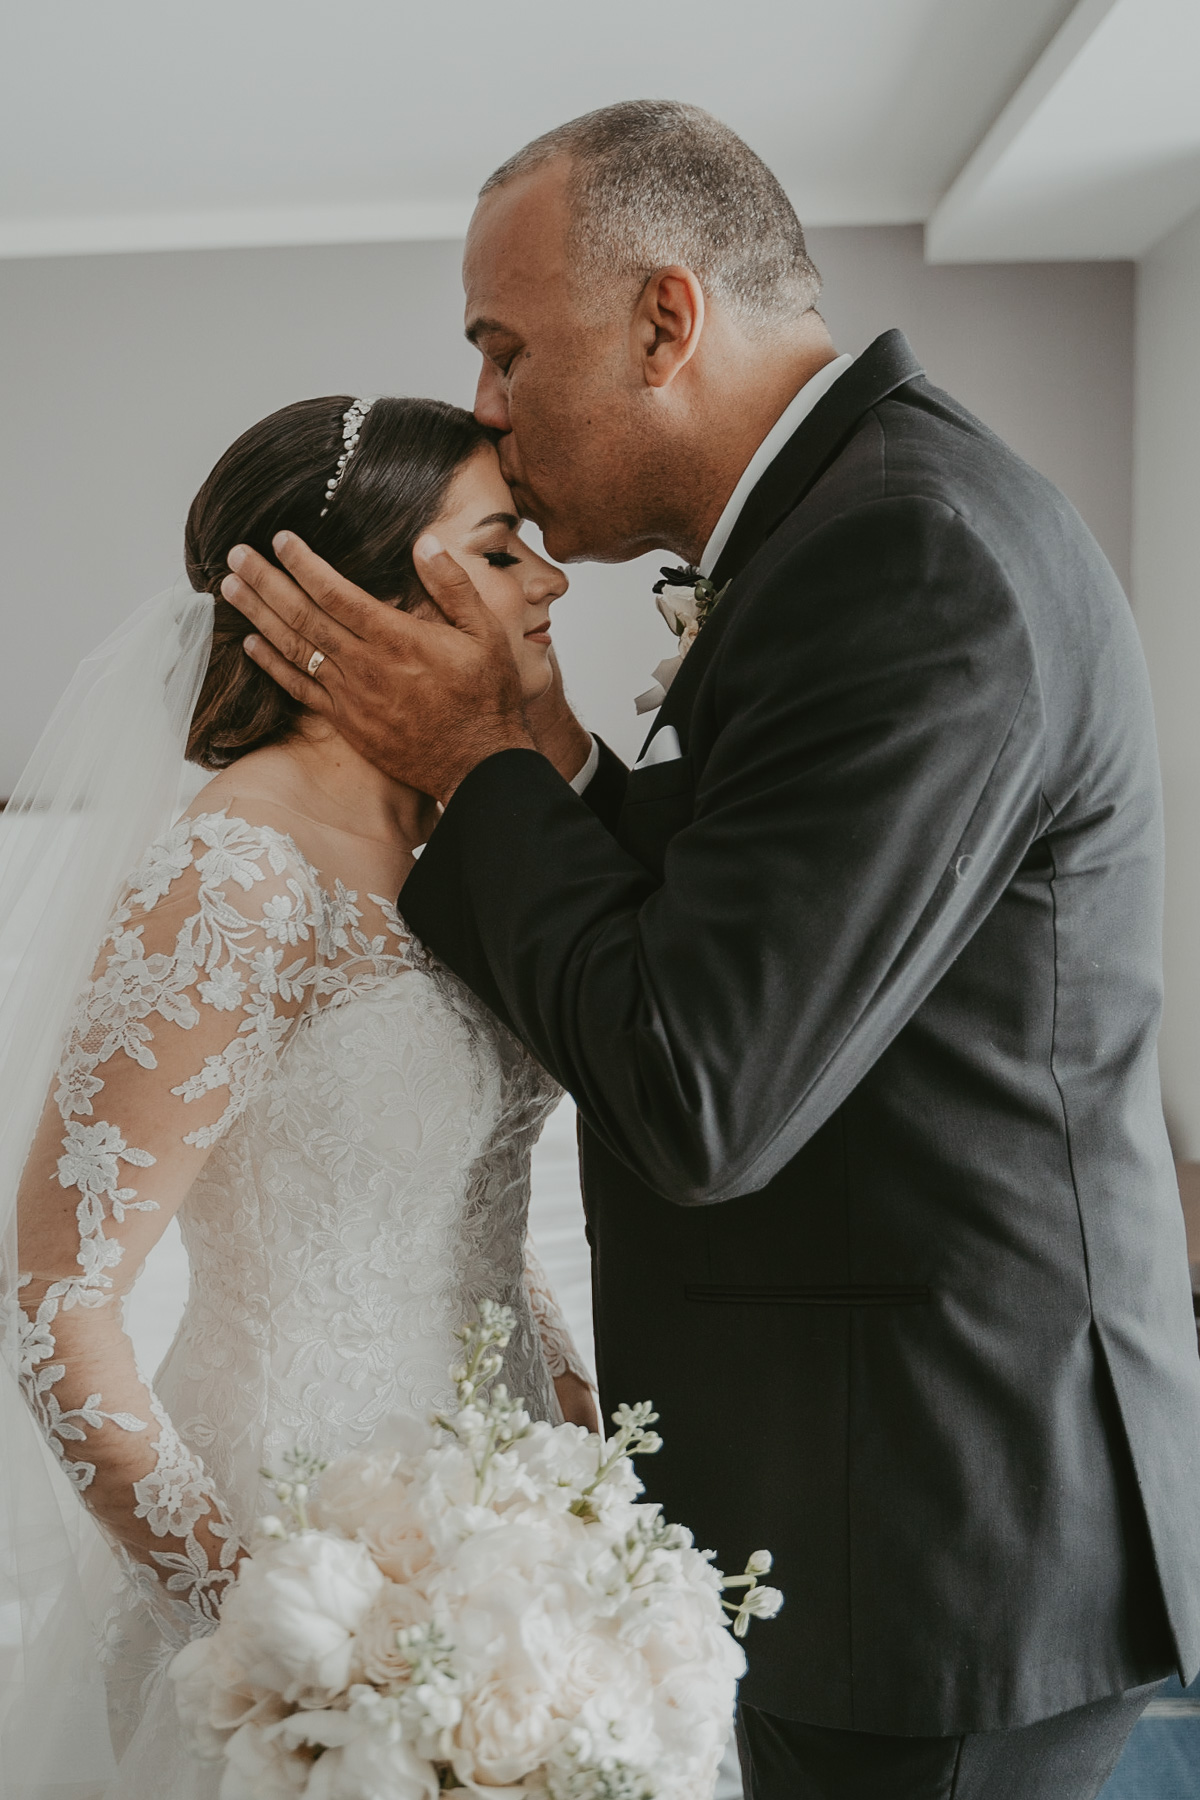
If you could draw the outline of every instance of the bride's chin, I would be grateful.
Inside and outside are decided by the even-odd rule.
[[[552,685],[553,674],[550,662],[550,652],[548,647],[539,654],[537,664],[533,666],[532,661],[526,663],[522,683],[522,697],[525,702],[531,702],[542,698]]]

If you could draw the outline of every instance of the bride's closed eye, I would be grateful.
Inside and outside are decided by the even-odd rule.
[[[517,556],[505,551],[483,552],[484,560],[493,568],[504,568],[516,565],[521,560]]]

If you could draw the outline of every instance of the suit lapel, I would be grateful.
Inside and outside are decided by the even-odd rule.
[[[683,661],[645,743],[665,724],[674,725],[686,751],[688,722],[695,694],[740,598],[738,578],[758,550],[791,513],[842,448],[864,414],[899,387],[924,373],[902,332],[893,329],[880,337],[843,373],[802,422],[750,493],[712,575],[716,586],[733,583]]]

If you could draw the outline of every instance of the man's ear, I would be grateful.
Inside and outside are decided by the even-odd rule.
[[[693,271],[684,266],[670,266],[654,272],[646,282],[635,308],[633,323],[634,339],[646,385],[655,388],[666,388],[692,358],[699,344],[705,321],[705,298],[700,282]]]

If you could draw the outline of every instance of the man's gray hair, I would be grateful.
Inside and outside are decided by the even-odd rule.
[[[569,253],[582,283],[601,304],[618,288],[636,293],[654,270],[677,263],[692,268],[705,290],[753,330],[766,331],[795,320],[815,306],[821,280],[807,253],[802,228],[782,187],[760,158],[728,127],[699,107],[673,101],[641,100],[604,107],[555,128],[512,155],[485,181],[480,198],[558,156],[568,156]]]

